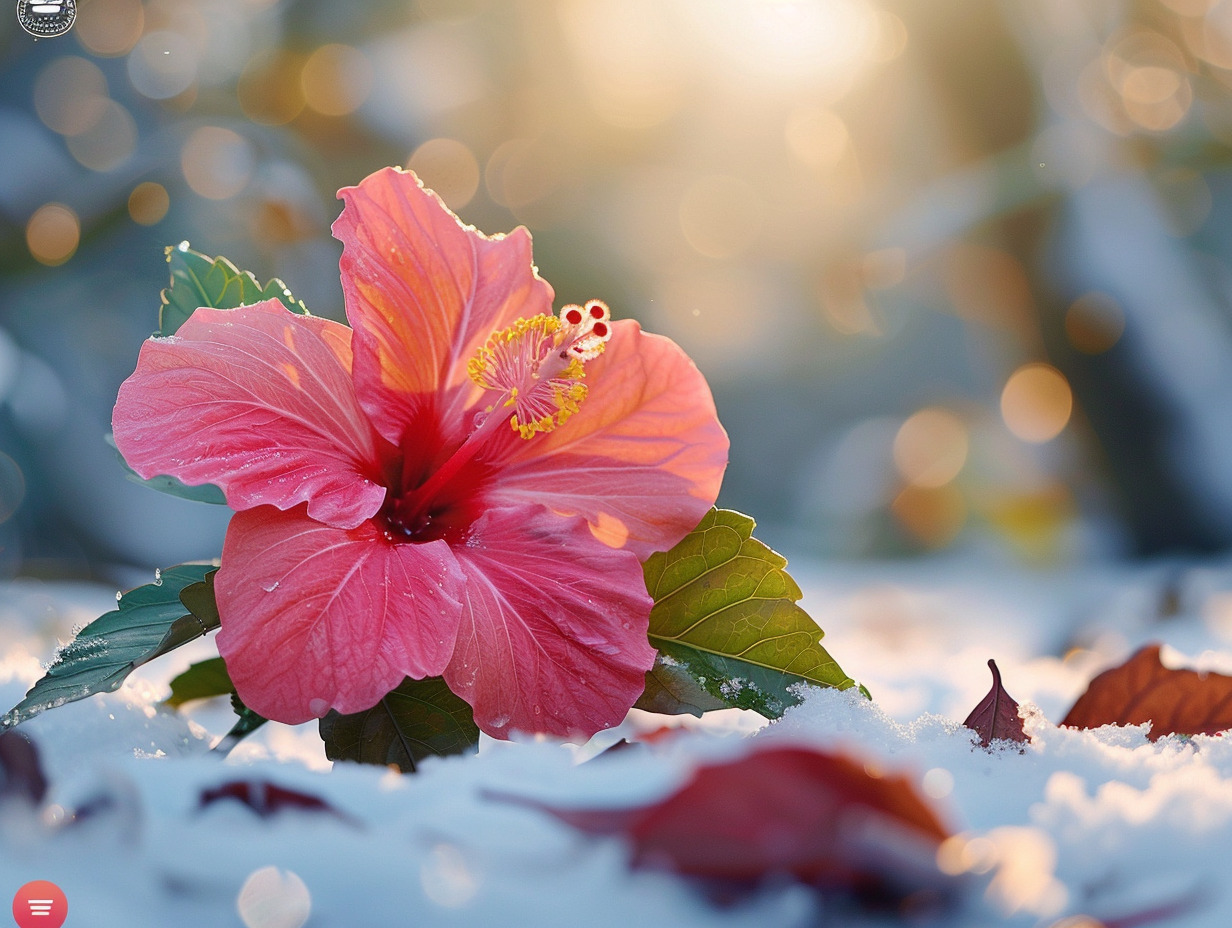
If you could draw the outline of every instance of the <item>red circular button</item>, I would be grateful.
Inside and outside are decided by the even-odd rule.
[[[13,900],[12,910],[14,919],[19,928],[61,928],[67,917],[68,907],[66,896],[56,884],[48,881],[39,880],[27,883],[18,890]]]

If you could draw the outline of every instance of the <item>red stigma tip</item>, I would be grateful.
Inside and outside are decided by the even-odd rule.
[[[604,310],[602,306],[598,305],[592,305],[589,310],[590,314],[593,319],[602,319],[604,316]]]
[[[567,322],[572,325],[577,325],[581,323],[583,317],[579,310],[574,309],[567,312],[566,317]]]
[[[592,329],[593,334],[602,338],[606,336],[608,332],[608,328],[606,324],[602,322],[596,322]]]

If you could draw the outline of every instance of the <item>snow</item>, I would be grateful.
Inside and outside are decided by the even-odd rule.
[[[67,926],[246,926],[264,928],[388,925],[789,926],[817,924],[828,903],[804,888],[779,886],[729,908],[715,908],[691,885],[666,873],[630,870],[628,850],[619,839],[585,835],[509,795],[560,807],[617,807],[657,800],[681,784],[694,764],[739,756],[757,744],[802,744],[853,752],[872,769],[909,775],[955,834],[938,853],[942,869],[965,874],[967,905],[940,923],[957,928],[997,925],[1093,928],[1096,922],[1207,928],[1232,924],[1232,891],[1224,876],[1232,851],[1232,741],[1221,737],[1147,739],[1144,727],[1077,732],[1054,725],[1093,674],[1126,658],[1142,642],[1161,639],[1166,663],[1232,672],[1232,569],[1222,564],[1108,565],[1041,572],[958,559],[910,564],[792,564],[807,609],[827,631],[825,643],[847,672],[870,688],[874,704],[851,693],[814,690],[773,725],[741,711],[714,713],[701,722],[633,713],[623,726],[581,747],[528,738],[512,744],[485,740],[478,757],[429,761],[415,777],[326,761],[313,726],[266,726],[225,760],[208,749],[230,724],[225,704],[204,704],[183,716],[158,707],[172,675],[212,652],[202,641],[142,668],[118,691],[47,712],[21,727],[38,744],[51,787],[43,808],[0,805],[0,892],[14,893],[27,880],[51,879],[64,889],[71,909]],[[0,703],[14,705],[72,631],[115,605],[111,588],[21,581],[0,588]],[[989,689],[989,657],[996,658],[1009,693],[1021,703],[1032,742],[982,751],[959,722]],[[323,798],[339,813],[287,810],[264,819],[235,801],[200,806],[200,793],[231,779],[265,780]],[[616,740],[665,724],[691,729],[645,747],[591,759]],[[886,915],[844,915],[842,925],[905,925]]]

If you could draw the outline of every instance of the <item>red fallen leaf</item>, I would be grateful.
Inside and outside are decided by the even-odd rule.
[[[35,805],[40,804],[47,790],[47,782],[43,773],[36,747],[24,734],[14,731],[0,732],[0,801],[10,796],[19,797]]]
[[[1232,676],[1166,668],[1160,661],[1160,644],[1152,644],[1142,648],[1123,665],[1103,672],[1094,678],[1060,724],[1078,728],[1094,728],[1109,724],[1124,725],[1152,723],[1147,737],[1153,741],[1169,734],[1215,734],[1232,728]]]
[[[993,659],[989,659],[988,664],[993,676],[993,685],[986,697],[975,707],[963,723],[964,726],[979,733],[981,745],[988,747],[994,739],[1004,739],[1022,743],[1029,740],[1018,712],[1019,704],[1007,693],[1002,684],[1000,672]]]
[[[257,780],[235,780],[226,782],[214,789],[202,790],[199,807],[203,808],[222,799],[235,799],[246,805],[263,818],[267,818],[280,811],[287,809],[300,809],[331,814],[347,822],[351,819],[320,798],[309,794],[282,787],[267,781]]]
[[[858,759],[801,748],[767,748],[730,762],[699,768],[679,791],[654,805],[630,809],[561,809],[530,803],[575,827],[591,833],[624,834],[634,847],[634,866],[668,869],[730,889],[752,888],[771,875],[788,875],[807,884],[873,898],[901,900],[917,892],[928,893],[946,889],[950,880],[936,868],[936,848],[950,834],[905,776],[882,776]]]

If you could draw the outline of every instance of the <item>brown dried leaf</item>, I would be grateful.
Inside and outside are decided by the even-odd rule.
[[[994,739],[1003,739],[1018,742],[1029,741],[1019,714],[1019,704],[1004,690],[999,670],[992,658],[987,663],[993,675],[993,685],[986,697],[973,709],[963,724],[979,734],[981,745],[988,747]]]
[[[1232,728],[1232,676],[1166,668],[1160,661],[1160,644],[1152,644],[1142,648],[1123,665],[1103,672],[1094,678],[1060,724],[1080,728],[1094,728],[1109,724],[1124,725],[1152,723],[1147,737],[1154,741],[1168,734],[1215,734]]]

